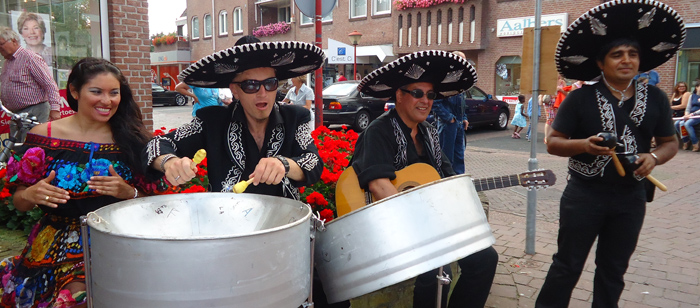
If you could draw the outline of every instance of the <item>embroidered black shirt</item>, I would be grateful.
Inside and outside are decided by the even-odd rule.
[[[248,129],[243,108],[237,102],[225,107],[214,106],[201,109],[193,120],[168,134],[156,137],[150,141],[144,153],[147,167],[159,156],[170,153],[183,157],[193,157],[197,150],[203,149],[207,150],[208,169],[211,192],[230,191],[235,184],[248,178],[261,158],[279,155],[292,159],[300,166],[307,179],[303,182],[296,182],[285,177],[279,185],[271,185],[261,184],[257,186],[250,185],[245,192],[299,199],[298,187],[312,184],[318,181],[323,169],[323,165],[312,137],[309,125],[310,115],[307,109],[297,106],[276,104],[270,115],[265,135],[265,142],[260,151]],[[162,173],[151,168],[147,168],[150,176],[162,176]]]

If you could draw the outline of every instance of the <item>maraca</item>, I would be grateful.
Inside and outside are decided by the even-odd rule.
[[[248,185],[252,183],[253,179],[251,177],[251,179],[244,181],[242,181],[234,185],[232,189],[234,193],[242,193],[247,189]]]
[[[614,151],[617,145],[617,138],[615,134],[611,132],[602,132],[595,135],[604,139],[596,143],[597,145],[607,147]],[[618,173],[621,177],[625,177],[626,173],[622,165],[617,156],[617,154],[613,154],[612,157],[615,166]]]
[[[639,155],[635,154],[627,154],[622,156],[623,158],[624,165],[627,166],[632,171],[636,170],[639,166],[636,162],[639,158]],[[646,178],[661,190],[663,191],[667,191],[667,187],[651,175],[647,175]]]

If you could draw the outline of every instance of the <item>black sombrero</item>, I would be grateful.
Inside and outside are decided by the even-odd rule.
[[[408,54],[375,70],[362,79],[358,87],[359,91],[368,95],[379,98],[392,97],[397,89],[412,83],[421,82],[428,82],[434,84],[434,91],[438,94],[437,99],[455,95],[467,90],[473,86],[477,79],[476,70],[470,65],[466,59],[452,53],[438,50],[429,50]]]
[[[600,75],[600,70],[596,63],[596,57],[601,47],[617,39],[624,38],[629,38],[638,42],[640,46],[640,71],[648,71],[661,65],[672,57],[684,42],[686,36],[686,32],[683,20],[677,12],[666,4],[652,0],[616,0],[601,4],[593,8],[573,22],[562,35],[558,43],[555,55],[556,65],[560,74],[567,78],[588,81]]]
[[[192,64],[181,72],[177,78],[189,85],[208,88],[228,88],[230,83],[237,74],[249,69],[264,67],[273,67],[276,71],[276,77],[280,80],[291,78],[309,73],[319,68],[324,62],[326,58],[324,52],[319,48],[309,43],[293,41],[284,41],[280,42],[262,42],[237,45],[207,56]]]

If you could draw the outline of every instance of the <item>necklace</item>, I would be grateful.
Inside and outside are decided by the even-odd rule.
[[[604,74],[601,74],[603,80],[606,85],[609,89],[618,93],[621,97],[620,101],[617,105],[622,106],[626,98],[627,98],[624,93],[630,88],[634,80],[633,79],[631,80],[630,81],[628,85],[625,89],[621,91],[616,89],[609,84],[606,79]]]

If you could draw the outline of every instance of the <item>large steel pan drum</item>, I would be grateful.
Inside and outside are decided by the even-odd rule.
[[[250,194],[210,193],[197,193],[147,197],[116,203],[88,214],[87,223],[90,229],[90,265],[89,288],[95,307],[103,308],[144,307],[154,308],[159,307],[297,307],[305,302],[310,290],[310,224],[311,210],[307,205],[290,199]]]
[[[317,233],[314,261],[329,302],[336,302],[353,298],[390,286],[462,258],[491,246],[495,241],[471,178],[465,175],[459,175],[414,188],[359,209],[328,223],[324,232]]]

